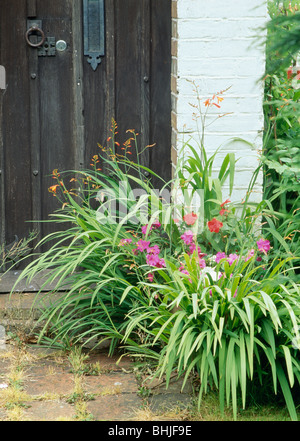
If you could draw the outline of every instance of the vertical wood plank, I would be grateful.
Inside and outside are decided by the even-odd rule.
[[[171,75],[171,0],[151,0],[151,16],[151,101],[151,143],[156,143],[156,146],[150,150],[150,161],[151,167],[158,175],[163,177],[168,182],[171,178],[171,87],[170,83]],[[153,177],[152,182],[156,189],[161,187],[161,182]]]
[[[2,115],[3,101],[3,96],[6,90],[0,90],[0,246],[5,243],[5,198],[4,175],[4,160],[3,139]]]
[[[37,5],[39,13],[43,21],[43,27],[47,36],[55,36],[56,40],[64,40],[67,44],[67,49],[62,52],[56,51],[55,57],[38,57],[39,71],[39,94],[40,104],[41,174],[42,219],[49,220],[49,215],[60,207],[59,201],[48,192],[50,186],[57,183],[52,179],[51,175],[54,168],[60,171],[74,170],[76,158],[76,149],[74,129],[74,119],[78,118],[78,114],[74,104],[74,88],[73,53],[74,49],[72,16],[73,8],[73,0],[54,0],[49,1],[38,0]],[[45,236],[53,231],[53,224],[46,222],[42,224],[42,235]],[[75,111],[77,116],[73,115]],[[81,99],[77,96],[77,100]]]
[[[28,46],[27,50],[30,69],[29,72],[29,92],[30,100],[29,105],[30,125],[31,173],[32,174],[31,181],[32,209],[32,213],[34,221],[32,226],[35,231],[41,231],[41,224],[37,221],[42,219],[41,181],[41,164],[40,151],[41,147],[40,142],[40,128],[41,124],[40,117],[40,104],[39,95],[40,81],[39,77],[38,54],[36,50]],[[34,34],[31,39],[35,44],[37,38]]]
[[[27,0],[27,17],[30,18],[36,18],[37,15],[36,0]]]
[[[81,170],[84,166],[85,149],[84,140],[84,117],[83,112],[84,108],[83,91],[83,56],[82,31],[83,33],[82,24],[82,0],[73,0],[72,7],[72,25],[73,47],[73,84],[74,106],[73,131],[74,135],[74,152],[75,156],[74,161],[76,170]]]
[[[5,243],[11,243],[17,235],[19,239],[26,238],[33,225],[25,222],[32,219],[31,190],[30,140],[29,125],[29,83],[28,68],[27,47],[24,36],[26,31],[27,9],[25,0],[11,0],[1,6],[0,23],[0,42],[1,64],[5,66],[7,87],[2,97],[2,115],[1,119],[2,129],[2,145],[3,171],[1,179],[2,183],[2,199],[4,194],[4,207],[1,212],[5,217],[1,219],[2,223],[2,236],[5,231]]]
[[[150,74],[151,54],[150,50],[151,44],[151,0],[144,0],[139,4],[142,9],[141,14],[141,30],[140,45],[139,49],[141,54],[141,76],[140,80],[141,90],[141,144],[142,152],[140,156],[141,164],[147,167],[150,167],[150,156],[149,149],[145,147],[150,144],[150,121],[151,117],[150,112],[150,87],[151,81]]]
[[[111,125],[111,119],[116,118],[115,99],[115,72],[116,64],[115,31],[115,0],[105,1],[106,28],[106,74],[107,82],[105,102],[105,122],[106,132],[108,135]]]

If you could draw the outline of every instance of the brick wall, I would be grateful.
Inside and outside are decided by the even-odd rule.
[[[212,124],[205,130],[205,143],[206,149],[210,155],[219,147],[223,145],[216,164],[216,168],[227,152],[235,152],[238,160],[233,200],[240,200],[244,197],[253,172],[258,164],[259,152],[262,146],[263,114],[263,85],[260,79],[264,73],[265,63],[264,47],[257,41],[257,36],[262,34],[261,30],[267,19],[267,0],[251,0],[247,1],[237,0],[172,0],[172,75],[171,80],[172,102],[172,161],[176,165],[176,158],[184,141],[192,137],[191,144],[198,146],[199,131],[192,115],[195,110],[190,104],[197,104],[196,94],[193,89],[196,83],[202,106],[205,99],[217,92],[229,88],[225,94],[220,109],[214,106],[207,118],[207,122]],[[260,200],[262,178],[260,175],[252,196],[252,200]],[[233,137],[243,139],[248,142],[237,141],[230,142]],[[217,116],[225,113],[229,114],[214,121]],[[224,197],[228,196],[225,189]]]

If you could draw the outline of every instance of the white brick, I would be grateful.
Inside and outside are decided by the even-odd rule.
[[[213,19],[191,18],[192,19],[178,20],[178,26],[180,33],[178,34],[180,39],[196,39],[227,38],[236,38],[240,36],[244,38],[251,37],[257,38],[257,34],[261,33],[261,29],[266,25],[266,18],[245,19],[241,20],[223,19],[217,18]]]
[[[192,58],[189,59],[181,57],[179,62],[180,70],[179,74],[185,76],[193,76],[201,74],[203,76],[217,77],[240,76],[263,76],[265,68],[265,60],[263,55],[256,54],[254,57],[248,57],[246,53],[244,57],[234,58],[230,57],[226,58],[220,58],[212,56],[209,58],[202,58],[200,57],[196,59]],[[177,71],[178,73],[177,63],[176,65]]]
[[[220,75],[220,77],[211,78],[211,77],[182,77],[182,76],[177,79],[177,88],[181,96],[196,96],[194,92],[194,86],[189,80],[193,80],[198,86],[199,93],[205,96],[209,96],[224,90],[228,89],[225,96],[231,95],[237,97],[254,95],[258,96],[262,96],[263,90],[263,84],[259,80],[259,76],[255,77],[232,77],[226,78]]]
[[[197,17],[201,18],[231,18],[258,17],[263,18],[267,16],[267,6],[266,1],[258,0],[247,0],[249,1],[238,0],[177,0],[177,15],[181,18],[193,18]]]
[[[219,38],[203,40],[178,40],[178,59],[187,59],[212,58],[210,57],[219,58],[225,58],[246,57],[244,56],[252,57],[256,56],[258,51],[258,42],[253,39],[247,38],[243,39],[240,35],[238,38],[232,39],[219,39]]]
[[[257,152],[257,151],[261,145],[261,138],[262,134],[258,134],[258,133],[255,129],[252,133],[240,134],[239,138],[242,140],[234,140],[235,136],[232,134],[223,135],[225,134],[206,133],[204,140],[205,149],[212,154],[218,149],[220,149],[218,155],[222,155],[224,151],[225,152],[233,152],[237,155],[238,154],[242,155],[246,158],[247,156]],[[194,133],[188,134],[179,133],[177,145],[179,150],[187,142],[194,147],[199,147],[199,134]]]
[[[198,92],[201,98],[207,98],[213,94],[230,87],[226,93],[220,109],[210,107],[206,123],[215,121],[205,129],[205,145],[207,153],[211,155],[222,145],[222,149],[217,155],[215,163],[216,170],[220,166],[227,152],[235,152],[238,161],[235,181],[234,198],[239,201],[246,192],[254,171],[259,163],[259,152],[262,147],[263,113],[263,84],[261,80],[265,70],[265,53],[257,36],[265,33],[261,30],[267,19],[267,0],[209,0],[177,0],[177,91],[177,147],[179,151],[184,142],[192,135],[191,145],[197,146],[197,125],[193,117],[195,110],[189,103],[197,103],[193,80],[198,86]],[[260,174],[251,198],[260,201],[262,196],[262,174]],[[231,114],[214,121],[218,114],[227,113]],[[240,141],[230,142],[234,137],[243,139],[247,142]]]
[[[236,114],[244,113],[255,114],[260,114],[262,110],[262,99],[261,95],[247,97],[243,96],[239,97],[235,97],[227,96],[227,94],[223,95],[224,100],[220,104],[220,110],[215,107],[209,109],[208,114],[212,114],[214,115],[233,112]],[[178,114],[184,114],[192,116],[194,113],[199,115],[199,111],[193,106],[198,106],[198,102],[195,96],[181,96],[177,101],[177,108]],[[202,98],[201,97],[200,105],[200,109],[203,115],[206,110],[204,103],[207,96]]]
[[[222,117],[207,116],[205,122],[207,128],[206,129],[207,132],[213,131],[215,133],[231,133],[236,135],[253,130],[263,130],[263,115],[258,115],[260,116],[254,119],[252,114],[246,114],[234,115],[230,114]],[[184,131],[184,129],[189,132],[194,131],[197,129],[196,121],[191,118],[190,115],[178,114],[177,123],[177,127],[179,131]]]

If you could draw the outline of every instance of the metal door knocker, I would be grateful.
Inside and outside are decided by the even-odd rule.
[[[27,44],[32,47],[39,47],[43,45],[45,41],[45,35],[43,31],[38,25],[39,24],[34,23],[26,32],[25,36]],[[39,36],[40,36],[40,40],[36,43],[32,43],[30,40],[30,35],[33,35],[31,34],[35,34]]]

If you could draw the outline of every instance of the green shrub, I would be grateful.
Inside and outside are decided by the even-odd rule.
[[[292,388],[299,390],[299,347],[293,345],[299,332],[299,288],[290,282],[283,270],[285,261],[274,267],[274,262],[270,262],[267,269],[262,265],[256,264],[257,252],[247,259],[241,257],[230,264],[227,259],[222,259],[212,268],[201,268],[195,252],[192,256],[184,255],[186,272],[182,272],[171,262],[166,262],[166,269],[157,269],[158,274],[165,282],[152,284],[152,300],[149,304],[145,300],[129,313],[129,320],[125,335],[124,341],[138,330],[148,335],[147,344],[127,348],[133,353],[147,356],[148,351],[158,344],[161,348],[157,355],[157,375],[166,377],[167,387],[171,377],[175,373],[179,376],[184,375],[184,385],[190,373],[196,371],[200,386],[199,395],[199,407],[201,402],[202,394],[214,388],[219,390],[220,406],[223,411],[225,403],[232,404],[235,418],[237,414],[238,398],[241,397],[243,408],[246,404],[249,384],[264,387],[265,383],[272,381],[274,394],[277,394],[279,383],[292,419],[297,420],[296,408],[293,399]],[[149,283],[141,283],[149,288]]]

